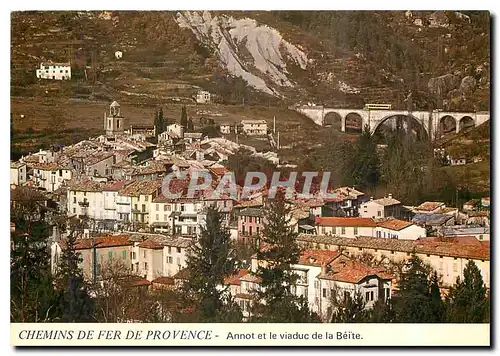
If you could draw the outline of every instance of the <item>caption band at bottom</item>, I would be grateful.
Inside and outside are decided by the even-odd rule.
[[[63,324],[11,323],[11,345],[16,346],[190,346],[341,346],[490,346],[490,324],[484,324]]]

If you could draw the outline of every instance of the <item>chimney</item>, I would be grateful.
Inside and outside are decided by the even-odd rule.
[[[370,201],[373,201],[373,196],[371,196],[370,199]]]
[[[392,199],[392,194],[388,194],[388,198],[391,199]]]
[[[327,273],[327,267],[326,263],[323,263],[321,267],[321,274],[324,275]]]

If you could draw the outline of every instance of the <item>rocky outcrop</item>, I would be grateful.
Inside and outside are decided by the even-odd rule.
[[[477,84],[477,80],[473,77],[471,76],[467,76],[462,79],[460,87],[461,92],[465,95],[471,94],[476,88]]]
[[[428,86],[429,91],[433,94],[443,94],[448,92],[454,89],[457,89],[460,85],[460,78],[453,74],[447,74],[442,76],[431,78],[429,79]]]

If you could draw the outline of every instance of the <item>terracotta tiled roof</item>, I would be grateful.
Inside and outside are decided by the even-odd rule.
[[[37,169],[47,171],[54,171],[60,169],[59,165],[56,163],[36,163],[31,166],[35,169]]]
[[[262,200],[258,198],[255,198],[257,199],[243,201],[239,202],[236,206],[237,208],[250,207],[258,207],[263,205]]]
[[[96,248],[101,248],[123,246],[129,246],[133,245],[133,244],[126,235],[116,235],[112,236],[96,237],[95,242],[97,244]],[[87,238],[81,239],[76,240],[76,250],[88,249],[92,248],[94,242],[93,238]]]
[[[241,277],[240,278],[241,281],[245,281],[249,282],[258,283],[258,284],[262,282],[262,280],[261,278],[249,273],[245,275],[244,275]]]
[[[162,160],[163,161],[150,161],[149,165],[146,167],[135,167],[135,169],[132,175],[145,175],[157,173],[165,173],[169,172],[172,165],[171,161],[166,162]]]
[[[119,191],[125,187],[126,186],[134,182],[133,180],[120,180],[116,181],[110,182],[101,189],[104,191]]]
[[[158,241],[150,240],[146,240],[146,241],[141,243],[138,245],[140,248],[153,249],[163,249],[164,245]]]
[[[189,178],[185,179],[179,179],[175,178],[170,181],[168,189],[171,194],[176,194],[181,193],[180,199],[187,199],[187,191],[189,186],[189,182],[190,182]],[[163,193],[163,185],[161,190],[162,190],[158,196],[152,202],[159,203],[177,201],[178,199],[167,198]]]
[[[90,180],[89,181],[88,179],[81,182],[71,181],[68,185],[69,190],[75,191],[86,192],[97,192],[102,191],[103,185],[102,183],[96,181]]]
[[[18,161],[16,162],[11,162],[10,164],[10,168],[16,169],[21,167],[25,165],[26,165],[26,163]]]
[[[440,207],[444,207],[445,204],[442,202],[424,202],[415,208],[416,210],[423,211],[432,211]]]
[[[367,277],[375,275],[383,279],[393,279],[394,277],[388,273],[382,268],[375,268],[369,267],[358,261],[345,258],[339,258],[339,259],[330,264],[328,270],[319,274],[318,278],[350,283],[358,283]]]
[[[441,236],[437,237],[429,237],[419,238],[418,241],[423,244],[437,242],[453,243],[458,244],[471,244],[480,245],[481,242],[475,237],[473,236],[455,236],[451,237],[445,236]]]
[[[413,225],[411,222],[401,220],[393,218],[392,218],[384,220],[378,221],[377,220],[376,224],[379,228],[380,227],[392,230],[399,231]]]
[[[469,244],[442,242],[422,243],[422,240],[408,240],[392,239],[369,237],[347,238],[319,235],[300,234],[297,238],[297,242],[308,243],[319,243],[334,246],[343,246],[384,250],[391,251],[398,251],[411,253],[414,249],[418,253],[427,254],[476,259],[490,260],[490,251],[489,247]]]
[[[89,156],[84,159],[84,163],[87,165],[93,165],[102,161],[110,157],[113,157],[113,153],[109,152],[99,152]]]
[[[180,237],[174,237],[162,235],[158,235],[149,237],[144,241],[137,246],[144,248],[157,249],[161,249],[166,246],[167,247],[174,247],[187,248],[191,246],[193,240]],[[135,239],[135,237],[131,235],[131,239]]]
[[[477,211],[473,212],[469,212],[466,214],[470,217],[488,217],[490,216],[490,212],[488,211]]]
[[[354,198],[364,195],[364,193],[355,189],[356,188],[350,187],[340,187],[335,189],[334,188],[333,192],[345,197],[350,196]]]
[[[316,217],[316,225],[326,226],[347,227],[376,227],[376,224],[373,219],[369,218],[349,217]]]
[[[263,213],[262,209],[258,208],[245,208],[235,212],[235,215],[238,216],[243,216],[262,217],[263,215]]]
[[[438,212],[438,213],[443,214],[451,213],[459,211],[458,210],[457,208],[447,207],[442,207]]]
[[[173,285],[175,282],[173,278],[171,277],[162,276],[153,280],[152,283],[155,284]]]
[[[40,159],[40,157],[35,155],[32,155],[25,157],[21,160],[26,163],[38,163]]]
[[[374,202],[380,205],[385,206],[389,206],[401,204],[401,202],[391,197],[383,197],[385,198],[381,198],[373,200],[372,202]]]
[[[151,285],[151,282],[144,278],[137,276],[127,276],[129,277],[124,277],[119,283],[124,287],[130,287],[147,286]]]
[[[228,172],[228,170],[224,167],[218,167],[214,168],[211,168],[209,169],[210,171],[211,172],[217,176],[221,177],[225,175],[224,174]]]
[[[466,205],[473,205],[480,201],[480,199],[472,199],[470,200],[463,204]]]
[[[327,264],[334,260],[340,253],[339,251],[321,250],[306,250],[302,251],[299,259],[299,264],[303,265],[320,266],[324,264]]]
[[[161,187],[162,181],[159,179],[155,180],[150,180],[136,181],[131,184],[126,186],[119,191],[119,194],[125,196],[130,196],[149,195],[153,194]]]
[[[297,206],[306,207],[310,208],[313,207],[319,207],[324,205],[324,200],[319,198],[312,198],[314,199],[299,200],[295,200],[294,203]]]
[[[240,278],[248,274],[249,273],[248,269],[239,269],[237,274],[230,276],[225,278],[224,283],[224,284],[229,285],[239,285],[242,283],[241,282]]]

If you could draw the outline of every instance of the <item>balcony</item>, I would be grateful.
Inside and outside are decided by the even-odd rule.
[[[82,201],[79,201],[78,204],[79,206],[84,207],[89,207],[89,202],[86,200]]]

